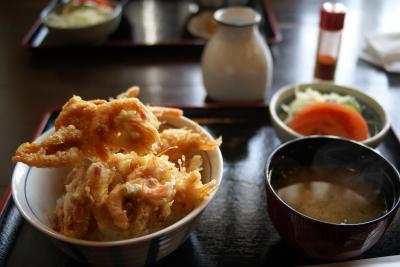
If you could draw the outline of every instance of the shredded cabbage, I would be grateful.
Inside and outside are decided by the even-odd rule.
[[[353,96],[347,95],[343,96],[333,92],[325,94],[320,93],[319,91],[315,90],[310,87],[305,89],[304,91],[300,91],[298,87],[295,88],[295,100],[288,104],[289,105],[284,104],[280,107],[287,113],[287,118],[285,119],[285,123],[289,123],[297,113],[303,109],[307,106],[318,103],[329,102],[341,104],[349,106],[353,108],[358,112],[361,113],[362,111],[361,107],[359,103]]]
[[[89,6],[88,5],[84,6],[75,7],[72,9],[68,9],[67,6],[64,8],[62,13],[53,12],[48,15],[46,19],[48,24],[54,27],[61,28],[76,28],[94,25],[101,23],[112,17],[113,13],[113,9],[109,7],[99,6]]]

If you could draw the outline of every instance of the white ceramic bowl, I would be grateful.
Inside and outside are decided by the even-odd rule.
[[[270,102],[269,108],[271,117],[272,124],[279,138],[284,142],[297,138],[302,137],[302,135],[289,128],[284,122],[286,115],[282,108],[282,104],[289,104],[294,98],[295,87],[298,87],[300,91],[310,87],[323,93],[335,92],[341,95],[349,95],[354,96],[361,105],[363,109],[362,114],[366,120],[369,128],[370,138],[360,142],[371,147],[376,147],[382,140],[390,127],[390,123],[388,115],[384,108],[376,101],[371,97],[364,93],[356,89],[331,83],[308,83],[306,84],[299,84],[289,85],[278,90],[273,96]]]
[[[51,5],[47,7],[42,11],[40,16],[42,22],[48,29],[54,40],[58,42],[67,43],[87,43],[100,41],[106,39],[108,35],[112,33],[116,30],[120,23],[122,15],[122,4],[117,1],[110,0],[113,6],[114,10],[112,16],[108,19],[98,24],[81,27],[65,28],[55,27],[48,23],[47,18],[49,14],[55,10],[62,8],[64,4]]]
[[[69,255],[80,261],[88,262],[94,265],[119,265],[140,266],[154,262],[164,257],[173,251],[186,240],[202,212],[213,198],[217,190],[211,194],[209,198],[180,220],[169,226],[153,233],[140,237],[117,241],[109,241],[105,242],[81,240],[64,236],[50,228],[48,216],[54,209],[56,201],[63,191],[63,179],[69,169],[35,168],[18,162],[15,168],[12,179],[12,188],[13,198],[20,212],[27,221],[55,242],[57,246]],[[223,163],[222,156],[219,148],[204,153],[204,159],[203,181],[216,180],[218,188],[222,179]],[[204,129],[194,122],[186,118],[173,118],[168,120],[168,124],[174,127],[186,127],[195,131],[204,133],[210,136]],[[43,140],[52,130],[51,129],[39,137],[37,141]]]

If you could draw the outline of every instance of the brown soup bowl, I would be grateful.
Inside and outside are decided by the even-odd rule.
[[[400,181],[399,174],[395,167],[376,151],[360,143],[334,137],[312,136],[293,140],[283,144],[274,151],[269,158],[266,167],[266,187],[268,211],[272,222],[283,239],[296,249],[309,257],[330,260],[342,260],[358,256],[373,246],[381,237],[392,221],[399,207],[400,191]],[[365,181],[380,191],[386,202],[387,210],[383,215],[373,220],[355,224],[339,224],[323,222],[305,215],[297,211],[283,201],[272,187],[280,177],[279,173],[296,168],[311,167],[344,168],[362,172],[362,176]]]

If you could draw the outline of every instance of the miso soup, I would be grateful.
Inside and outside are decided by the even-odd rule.
[[[385,200],[380,190],[364,180],[358,172],[344,169],[332,168],[303,168],[280,173],[280,178],[273,187],[281,199],[294,209],[303,214],[310,217],[321,221],[339,224],[352,224],[370,221],[379,217],[386,213],[387,208]]]

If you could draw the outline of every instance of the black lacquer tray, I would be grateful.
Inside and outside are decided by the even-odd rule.
[[[39,17],[23,39],[22,46],[36,50],[40,50],[44,48],[60,48],[71,47],[90,48],[157,47],[204,47],[205,40],[190,33],[187,26],[191,18],[206,10],[206,8],[201,6],[197,0],[119,0],[124,3],[123,10],[123,14],[119,28],[105,40],[94,44],[80,45],[71,46],[63,43],[53,37],[47,27],[42,24]],[[245,5],[249,6],[257,10],[262,16],[262,21],[259,28],[266,41],[270,44],[278,42],[282,39],[281,33],[277,22],[273,12],[270,0],[247,0]],[[63,0],[51,0],[50,5],[55,5]],[[227,4],[221,6],[229,6],[228,1],[214,1]]]
[[[290,248],[280,237],[272,225],[266,210],[266,201],[264,185],[264,167],[269,155],[280,143],[269,121],[268,110],[265,106],[239,108],[214,106],[206,108],[184,108],[185,115],[201,124],[215,136],[223,136],[222,152],[224,159],[224,175],[222,185],[215,198],[202,215],[195,229],[185,243],[173,253],[154,265],[158,266],[292,266],[318,264],[320,261],[307,258]],[[77,262],[64,254],[43,234],[30,225],[22,218],[8,193],[1,203],[0,252],[0,266],[88,266],[87,264]],[[400,253],[400,219],[397,215],[391,226],[377,244],[359,258],[368,258],[395,255]],[[400,142],[391,129],[378,150],[399,169],[400,165]],[[51,112],[46,114],[38,128],[38,134],[51,127],[58,112]]]

